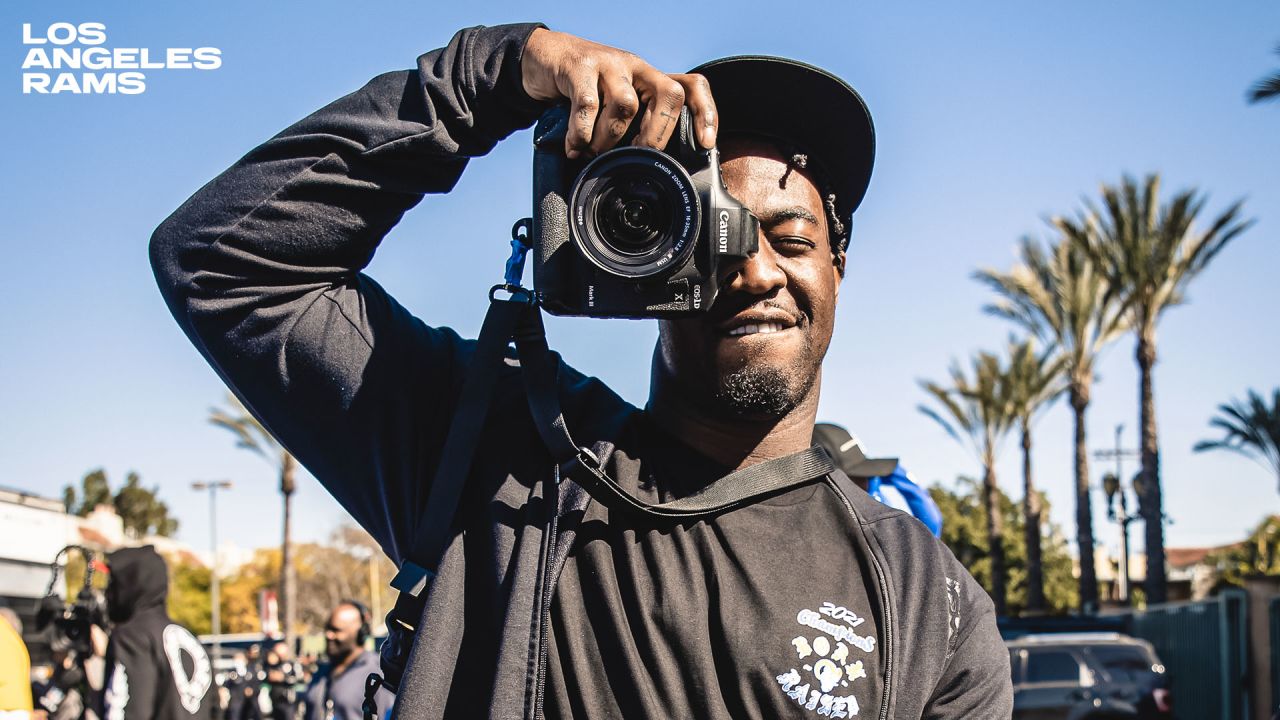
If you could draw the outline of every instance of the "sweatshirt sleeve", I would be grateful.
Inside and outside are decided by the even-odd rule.
[[[983,592],[978,601],[966,609],[973,614],[973,619],[965,621],[954,644],[942,677],[935,688],[922,716],[923,720],[1007,720],[1012,716],[1013,696],[1008,651],[997,629],[993,603]]]
[[[151,720],[157,717],[157,681],[162,671],[148,652],[144,641],[139,636],[128,633],[118,633],[110,639],[107,654],[106,683],[103,695],[103,720]]]
[[[529,98],[522,88],[520,60],[525,43],[537,24],[463,29],[445,47],[419,57],[416,70],[387,73],[309,116],[259,146],[192,196],[153,233],[150,260],[162,293],[178,324],[212,367],[271,432],[399,562],[423,503],[456,397],[459,377],[473,346],[448,329],[431,328],[411,315],[363,272],[380,241],[425,194],[449,192],[470,158],[486,154],[499,140],[532,123],[545,107]]]

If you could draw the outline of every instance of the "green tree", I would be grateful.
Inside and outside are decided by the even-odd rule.
[[[221,582],[220,592],[222,596],[221,609],[221,621],[226,633],[261,632],[262,628],[259,610],[259,602],[262,591],[278,588],[281,575],[281,554],[279,548],[258,549],[249,561]]]
[[[1042,612],[1045,608],[1044,585],[1042,563],[1042,547],[1043,509],[1040,503],[1041,495],[1035,489],[1032,473],[1032,423],[1038,414],[1049,407],[1065,390],[1064,370],[1066,358],[1051,351],[1041,353],[1037,352],[1034,339],[1027,339],[1019,343],[1011,341],[1008,352],[1010,358],[1007,376],[1011,409],[1019,425],[1023,458],[1023,520],[1025,539],[1027,582],[1027,610]]]
[[[1021,242],[1021,261],[1008,272],[981,268],[974,277],[997,293],[1001,298],[985,308],[988,313],[1013,321],[1049,345],[1055,346],[1062,359],[1067,379],[1068,396],[1074,415],[1074,456],[1076,511],[1076,538],[1080,564],[1079,599],[1086,612],[1098,607],[1098,587],[1095,563],[1085,418],[1094,379],[1094,364],[1099,353],[1127,329],[1126,318],[1122,308],[1105,277],[1083,248],[1067,240],[1046,247],[1028,237]]]
[[[393,592],[385,581],[394,571],[394,566],[365,532],[352,525],[343,525],[335,529],[326,543],[300,543],[294,547],[297,572],[298,604],[296,633],[313,633],[321,631],[332,608],[343,599],[355,599],[369,607],[376,623],[380,620],[381,610],[394,602]],[[276,587],[280,575],[281,555],[279,548],[257,550],[252,559],[221,582],[221,605],[224,628],[227,632],[260,632],[259,599],[262,592]],[[206,594],[198,611],[205,615],[204,626],[208,625],[209,600]],[[193,576],[203,582],[207,593],[208,571]]]
[[[1042,558],[1044,607],[1039,610],[1030,608],[1024,520],[1018,506],[1005,494],[997,489],[997,505],[1002,518],[1001,546],[1006,560],[1008,577],[1008,612],[1012,615],[1047,612],[1055,614],[1067,613],[1077,605],[1076,581],[1072,573],[1072,562],[1065,539],[1059,529],[1050,525],[1044,541]],[[982,586],[990,591],[992,586],[990,547],[983,518],[985,514],[982,484],[974,479],[962,477],[957,480],[955,491],[936,484],[928,490],[943,515],[942,540]],[[1039,504],[1046,518],[1049,510],[1047,500],[1041,496]]]
[[[111,505],[111,493],[106,473],[103,468],[98,468],[87,473],[81,480],[81,492],[78,500],[74,486],[69,485],[64,488],[63,495],[64,502],[67,512],[82,517],[87,517],[98,505]]]
[[[1005,614],[1007,606],[1006,579],[1003,545],[998,540],[1003,533],[1003,519],[998,507],[995,463],[1001,442],[1011,429],[1016,418],[1011,413],[1009,386],[999,359],[995,355],[983,352],[972,358],[973,376],[968,377],[958,363],[954,363],[950,372],[951,384],[947,387],[931,381],[921,381],[921,386],[945,412],[946,416],[925,405],[918,406],[921,412],[939,423],[949,435],[973,454],[983,468],[983,493],[991,572],[990,589],[998,614]]]
[[[85,518],[98,505],[110,505],[121,518],[125,530],[129,537],[136,539],[149,535],[171,536],[178,530],[179,522],[169,514],[167,504],[159,500],[159,486],[148,489],[142,486],[137,472],[129,471],[125,483],[113,497],[107,475],[104,470],[100,468],[87,473],[81,481],[82,489],[78,503],[76,489],[69,485],[63,488],[64,504],[71,513]]]
[[[1249,102],[1254,103],[1280,98],[1280,72],[1277,72],[1258,81],[1250,90],[1247,95]],[[1277,46],[1275,52],[1280,56],[1280,46]]]
[[[1164,542],[1164,519],[1152,372],[1157,359],[1157,325],[1166,310],[1184,303],[1187,287],[1230,242],[1250,227],[1252,220],[1241,220],[1242,202],[1236,202],[1200,229],[1195,223],[1207,199],[1194,189],[1179,192],[1162,206],[1159,200],[1160,178],[1153,173],[1140,182],[1126,175],[1117,186],[1101,186],[1102,208],[1087,200],[1076,218],[1055,218],[1055,224],[1071,242],[1085,248],[1129,317],[1136,340],[1135,357],[1140,375],[1140,421],[1142,477],[1140,511],[1144,521],[1147,562],[1146,594],[1149,602],[1163,603],[1167,596]]]
[[[1246,578],[1253,575],[1280,575],[1280,515],[1270,515],[1263,520],[1250,534],[1244,542],[1213,552],[1206,558],[1206,562],[1216,565],[1220,569],[1221,577],[1220,584],[1243,587]]]
[[[227,408],[210,408],[209,423],[230,431],[236,438],[238,447],[252,451],[267,460],[278,472],[279,486],[283,499],[283,527],[281,549],[280,601],[283,630],[288,644],[293,645],[296,614],[296,571],[293,560],[293,551],[291,539],[291,501],[296,488],[296,460],[232,393],[227,394]]]
[[[167,609],[172,619],[195,634],[207,634],[211,632],[211,572],[209,568],[196,563],[183,562],[174,556],[170,556],[165,558],[169,567],[170,589],[167,601]]]
[[[1280,388],[1273,390],[1270,408],[1260,394],[1250,388],[1247,401],[1234,400],[1229,404],[1219,405],[1218,415],[1210,420],[1210,425],[1224,431],[1224,437],[1218,440],[1202,440],[1193,447],[1196,452],[1211,450],[1227,450],[1251,458],[1269,470],[1278,481],[1277,489],[1280,493]]]
[[[324,544],[312,543],[299,545],[297,554],[299,599],[298,614],[299,626],[314,631],[322,629],[331,610],[344,599],[354,599],[364,604],[373,615],[375,623],[380,620],[380,610],[393,601],[390,587],[383,578],[390,578],[396,569],[380,550],[370,552],[368,543],[361,542],[363,532],[350,525],[338,528]]]
[[[167,505],[158,499],[159,486],[149,489],[141,486],[139,474],[131,471],[127,476],[126,482],[114,496],[113,504],[117,513],[122,519],[126,533],[131,537],[137,539],[151,534],[169,537],[178,529],[178,521],[170,516]]]

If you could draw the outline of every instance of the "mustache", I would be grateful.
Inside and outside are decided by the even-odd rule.
[[[810,316],[794,303],[784,303],[775,296],[767,296],[763,297],[739,293],[731,293],[718,296],[707,314],[707,320],[713,324],[718,324],[748,310],[772,310],[784,313],[793,317],[798,325]]]

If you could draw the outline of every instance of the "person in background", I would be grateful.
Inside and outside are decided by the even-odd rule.
[[[244,652],[235,652],[232,657],[232,668],[225,674],[223,685],[227,695],[225,714],[226,720],[242,720],[245,710],[247,691],[254,679],[251,676],[247,659]]]
[[[33,709],[30,674],[30,660],[28,651],[22,638],[22,623],[16,612],[6,606],[0,606],[0,720],[25,720],[31,717]]]
[[[104,694],[104,720],[167,720],[179,718],[212,718],[216,706],[212,667],[207,653],[191,632],[172,621],[167,612],[168,571],[164,561],[152,546],[120,549],[107,555],[110,578],[106,593],[108,617],[114,624],[106,653],[107,682]]]
[[[859,440],[841,426],[829,423],[816,423],[812,443],[822,446],[845,474],[877,501],[908,513],[920,520],[936,538],[941,536],[942,514],[926,490],[917,485],[900,464],[897,458],[871,459],[866,456]]]
[[[362,708],[365,681],[369,674],[379,670],[379,658],[365,647],[371,635],[371,620],[368,610],[360,603],[348,600],[338,604],[330,614],[325,629],[327,665],[322,665],[312,680],[305,697],[306,707],[305,720],[359,720],[363,717]],[[392,706],[395,697],[384,688],[379,690],[377,701],[378,711],[384,715]]]
[[[51,720],[98,720],[97,708],[101,705],[105,671],[105,656],[108,640],[107,632],[97,625],[90,625],[91,651],[87,657],[79,657],[76,651],[67,645],[55,643],[52,648],[52,663],[48,668],[48,675],[39,682],[33,683],[32,691],[36,717]]]
[[[295,720],[299,708],[297,687],[301,681],[301,671],[299,665],[294,661],[292,652],[286,642],[280,641],[270,647],[265,656],[266,678],[269,706],[269,717],[273,720]]]

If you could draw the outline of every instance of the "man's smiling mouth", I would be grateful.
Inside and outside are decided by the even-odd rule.
[[[766,322],[755,324],[747,324],[732,328],[726,333],[731,337],[759,334],[769,334],[781,332],[795,326],[776,322]]]

